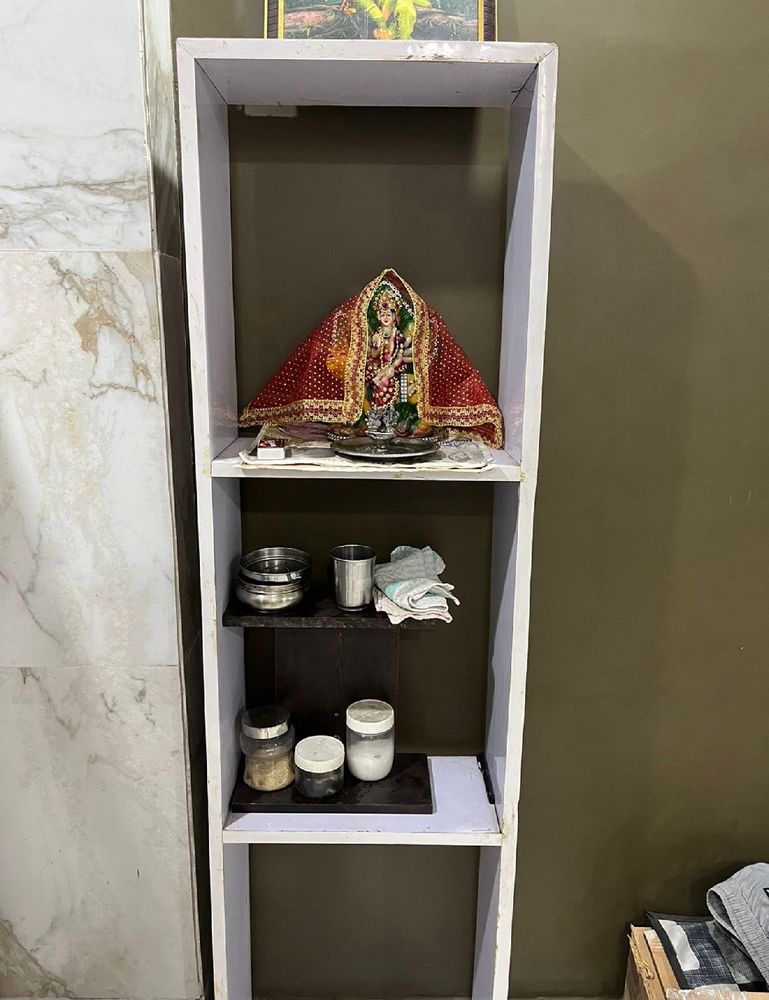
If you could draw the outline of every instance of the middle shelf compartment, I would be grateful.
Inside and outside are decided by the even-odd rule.
[[[277,613],[261,614],[241,604],[231,588],[219,598],[221,668],[219,680],[220,731],[225,786],[221,825],[224,843],[291,843],[498,846],[503,842],[495,808],[477,758],[486,747],[486,691],[491,595],[494,485],[481,483],[458,490],[442,483],[315,483],[311,491],[296,482],[267,480],[221,485],[222,504],[240,501],[241,528],[228,565],[237,572],[238,552],[251,552],[260,546],[283,545],[308,553],[312,567],[310,592],[302,603]],[[275,802],[250,803],[238,796],[244,767],[239,753],[240,711],[275,704],[289,711],[297,741],[321,735],[347,743],[345,713],[348,706],[364,699],[377,699],[395,708],[395,756],[427,756],[430,792],[416,803],[395,781],[391,795],[381,786],[367,803],[333,798],[316,807],[277,786]],[[446,561],[445,579],[455,584],[462,604],[450,606],[453,621],[410,621],[396,626],[370,606],[361,612],[340,611],[335,605],[329,553],[340,543],[368,545],[384,563],[399,544],[431,547]],[[499,494],[511,511],[501,542],[514,530],[516,487]]]

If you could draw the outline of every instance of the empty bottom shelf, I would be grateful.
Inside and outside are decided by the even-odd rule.
[[[315,813],[231,813],[225,823],[223,838],[225,843],[386,844],[490,846],[501,844],[501,838],[495,808],[488,800],[484,781],[476,757],[429,757],[435,811],[431,814],[348,814],[321,812]]]

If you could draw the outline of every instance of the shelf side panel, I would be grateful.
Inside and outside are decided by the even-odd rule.
[[[518,511],[520,487],[516,490],[502,489],[496,486],[494,495],[490,599],[489,670],[487,721],[486,761],[498,811],[501,818],[505,792],[509,731],[511,723],[512,679],[516,584],[516,554],[518,538]]]
[[[486,757],[497,758],[490,769],[494,777],[502,830],[511,830],[520,790],[520,772],[528,648],[533,529],[539,443],[552,184],[555,94],[557,55],[555,51],[541,63],[533,83],[532,117],[527,132],[518,191],[530,189],[529,200],[532,205],[529,240],[531,246],[525,354],[525,381],[522,438],[522,480],[517,492],[517,515],[511,540],[511,499],[496,487],[492,571],[492,609],[498,609],[492,644],[492,670],[494,678],[494,703],[490,707],[489,744]]]
[[[521,173],[521,183],[532,190],[528,198],[532,208],[529,270],[529,286],[525,364],[521,368],[525,373],[522,452],[521,463],[530,486],[536,479],[539,445],[550,249],[555,131],[555,106],[558,58],[557,50],[553,50],[541,64],[527,85],[532,87],[532,120],[536,122],[536,128],[528,127]]]
[[[521,484],[514,493],[495,487],[491,589],[490,673],[487,739],[487,760],[503,837],[497,871],[492,871],[490,856],[482,860],[478,923],[481,941],[477,955],[478,986],[473,995],[502,1000],[507,996],[512,926],[517,840],[517,812],[520,790],[529,629],[534,507],[537,479],[551,208],[557,51],[553,51],[540,65],[531,80],[532,98],[529,118],[517,117],[513,108],[513,128],[526,126],[520,170],[510,224],[510,240],[506,257],[503,344],[499,385],[504,386],[503,413],[520,406],[520,436]],[[515,444],[508,439],[506,446],[514,453]],[[489,935],[493,932],[496,939],[493,948]]]
[[[505,247],[498,401],[503,419],[505,449],[519,465],[521,460],[524,401],[524,367],[526,362],[530,285],[532,208],[531,193],[522,176],[523,171],[531,168],[531,145],[526,158],[528,131],[536,129],[536,112],[526,100],[513,103],[510,112],[510,143],[508,173],[508,198]]]
[[[231,441],[236,432],[235,356],[231,269],[227,106],[203,70],[179,48],[179,90],[184,190],[185,234],[199,532],[204,672],[211,823],[220,835],[239,755],[235,722],[243,703],[242,634],[221,627],[221,616],[228,599],[232,570],[241,549],[239,485],[236,481],[214,480],[210,474],[211,458]]]
[[[507,1000],[507,990],[511,949],[511,937],[514,871],[514,845],[504,842],[500,848],[486,847],[480,850],[475,956],[472,1000]]]
[[[230,795],[235,784],[241,753],[239,743],[239,719],[245,704],[244,643],[242,630],[225,627],[222,623],[222,609],[227,606],[231,584],[242,549],[239,487],[236,482],[207,480],[212,494],[212,540],[213,560],[205,560],[201,551],[201,565],[213,566],[213,589],[208,584],[208,576],[203,591],[204,658],[208,646],[209,657],[204,661],[207,720],[207,753],[214,766],[209,766],[209,796],[212,819],[219,835],[228,812]]]
[[[503,415],[506,433],[505,448],[522,467],[525,477],[534,474],[538,446],[548,272],[552,188],[556,65],[558,53],[553,52],[542,63],[527,83],[524,93],[512,104],[510,120],[510,151],[507,234],[505,253],[499,402]]]
[[[224,917],[226,948],[226,989],[217,984],[221,988],[215,990],[215,1000],[251,1000],[252,994],[250,888],[249,850],[247,845],[231,845],[223,844],[219,838],[223,854],[223,879],[225,912]]]
[[[249,855],[247,845],[225,845],[220,836],[210,841],[211,877],[211,915],[214,962],[214,979],[213,1000],[252,1000],[250,934]]]
[[[487,758],[503,830],[510,829],[519,793],[529,626],[529,612],[534,506],[537,476],[551,200],[556,52],[544,59],[532,81],[532,109],[526,123],[525,140],[511,226],[515,244],[506,261],[504,344],[501,392],[508,405],[523,391],[521,421],[522,480],[516,494],[495,488],[491,587],[490,686],[491,696],[488,708]]]
[[[212,922],[215,992],[217,1000],[251,1000],[250,943],[248,932],[248,849],[223,846],[222,829],[239,757],[236,722],[244,700],[242,632],[223,628],[219,622],[228,597],[232,565],[241,549],[239,487],[236,481],[211,479],[211,459],[236,435],[234,340],[230,255],[229,160],[226,104],[195,61],[179,48],[178,66],[186,257],[201,586],[201,613],[207,760]]]
[[[184,201],[184,220],[191,372],[196,459],[199,475],[210,475],[211,461],[237,437],[237,402],[231,246],[228,113],[226,104],[203,70],[179,49],[179,91]]]

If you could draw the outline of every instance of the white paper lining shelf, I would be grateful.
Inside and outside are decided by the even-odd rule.
[[[492,450],[493,462],[483,469],[448,469],[431,467],[427,464],[416,464],[407,468],[401,466],[394,468],[384,465],[379,468],[373,468],[366,462],[363,467],[333,468],[303,466],[275,463],[245,467],[241,461],[239,453],[252,443],[254,437],[239,437],[230,443],[212,462],[211,475],[215,478],[319,478],[329,479],[421,480],[517,482],[521,481],[521,467],[506,450]]]

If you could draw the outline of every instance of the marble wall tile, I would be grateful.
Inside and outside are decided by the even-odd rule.
[[[146,123],[152,193],[150,209],[152,218],[153,242],[156,250],[179,258],[181,251],[181,225],[174,61],[174,45],[171,35],[171,16],[169,0],[142,0],[144,83],[147,97],[146,106]]]
[[[176,590],[192,573],[176,568],[170,474],[171,448],[183,455],[186,431],[180,418],[188,399],[165,386],[168,358],[185,369],[179,262],[162,264],[152,248],[180,252],[169,0],[146,0],[152,21],[143,38],[142,0],[6,0],[0,6],[0,324],[0,745],[4,764],[0,770],[0,996],[194,1000],[202,992],[195,868],[206,878],[205,856],[193,851],[190,782],[200,783],[204,756],[197,688],[199,653],[195,610],[191,604],[183,623],[188,696],[185,703]],[[195,501],[188,485],[177,500],[177,531],[186,538]],[[162,300],[163,322],[174,329],[171,353],[161,351],[160,272],[173,288]],[[194,721],[195,755],[187,753],[185,709]],[[146,46],[147,76],[142,73],[143,42]]]
[[[155,276],[151,254],[81,253],[57,254],[0,254],[0,468],[0,633],[1,665],[27,667],[106,664],[170,664],[179,663],[170,497]]]
[[[0,250],[67,250],[71,249],[146,250],[151,248],[140,41],[139,9],[136,0],[4,0],[0,7],[0,94]]]
[[[11,863],[0,864],[0,996],[65,996],[115,998],[192,998],[200,995],[199,967],[195,950],[195,919],[188,823],[188,801],[183,748],[179,670],[175,667],[110,665],[104,667],[0,668],[0,731],[3,735],[3,766],[0,770],[0,843],[13,846]]]

